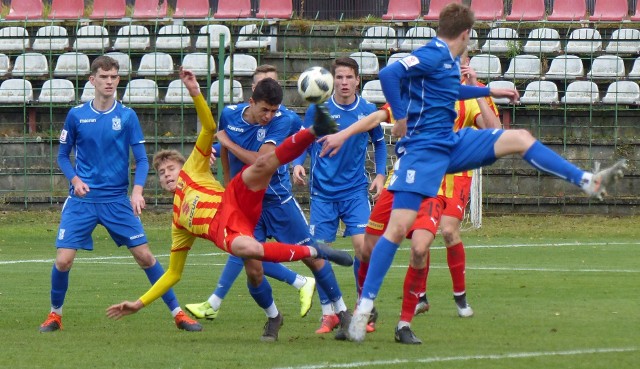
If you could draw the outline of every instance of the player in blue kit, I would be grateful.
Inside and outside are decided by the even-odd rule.
[[[142,194],[149,167],[144,144],[144,137],[136,113],[115,100],[115,94],[119,81],[117,61],[107,56],[100,56],[93,61],[89,80],[95,87],[95,98],[87,103],[72,108],[68,114],[61,133],[58,160],[60,168],[71,184],[68,197],[63,207],[56,243],[57,253],[51,275],[51,311],[46,320],[40,327],[40,332],[48,332],[62,329],[62,309],[69,282],[69,273],[78,250],[93,250],[92,232],[98,224],[103,225],[118,246],[126,245],[138,264],[145,272],[152,285],[163,275],[164,271],[149,249],[143,227],[138,217],[146,206]],[[190,331],[200,331],[203,327],[199,323],[187,317],[181,309],[173,290],[169,290],[162,298],[170,309],[178,328]],[[129,149],[133,152],[136,165],[134,183],[130,198],[126,197],[129,184]],[[71,163],[70,152],[75,150],[75,165]]]
[[[599,198],[606,192],[606,188],[622,176],[627,161],[621,159],[611,167],[595,173],[585,172],[567,161],[538,141],[527,130],[503,130],[499,129],[475,130],[466,128],[454,133],[452,127],[456,116],[454,105],[456,100],[483,96],[506,97],[517,101],[518,95],[517,90],[465,86],[460,84],[460,56],[466,48],[475,19],[472,11],[466,6],[452,2],[440,12],[437,37],[399,62],[386,67],[379,74],[383,91],[397,121],[391,132],[401,138],[397,149],[404,154],[396,163],[389,188],[394,194],[392,212],[385,231],[374,247],[361,296],[348,331],[350,340],[364,341],[367,322],[384,278],[391,265],[399,245],[416,218],[418,209],[424,197],[435,197],[443,177],[446,173],[455,173],[491,164],[501,157],[510,154],[517,154],[538,170],[555,175],[583,189],[588,195]]]
[[[364,242],[364,234],[371,208],[367,188],[375,190],[374,198],[378,196],[383,189],[386,172],[386,149],[382,128],[379,126],[367,132],[351,136],[337,155],[330,157],[319,157],[323,145],[315,141],[309,149],[311,157],[309,186],[311,203],[310,208],[310,221],[311,233],[315,239],[330,243],[335,241],[340,219],[346,225],[344,236],[351,236],[352,242],[355,252],[354,273],[357,279],[359,261]],[[334,77],[334,94],[324,105],[342,131],[360,119],[377,110],[376,106],[363,99],[356,92],[360,81],[358,64],[354,59],[346,57],[335,59],[330,69]],[[317,333],[329,333],[336,325],[348,323],[338,319],[321,286],[318,291],[322,306],[323,322]],[[370,140],[374,143],[375,155],[376,175],[370,186],[365,169],[366,151]],[[294,161],[294,181],[304,183],[305,171],[303,165],[306,154]],[[317,108],[313,104],[306,112],[304,124],[308,127],[313,123]],[[345,339],[341,334],[338,338]]]

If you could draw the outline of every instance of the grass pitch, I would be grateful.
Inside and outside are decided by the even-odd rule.
[[[105,317],[105,307],[125,299],[136,300],[150,285],[125,248],[116,248],[101,226],[94,232],[95,252],[79,252],[70,276],[70,287],[64,307],[64,331],[47,334],[38,334],[38,327],[49,311],[50,270],[55,253],[54,243],[59,217],[57,212],[0,212],[0,328],[1,342],[0,367],[25,368],[360,368],[633,368],[640,360],[640,315],[637,310],[640,275],[640,218],[568,217],[528,217],[520,216],[485,218],[482,229],[463,233],[467,254],[467,295],[476,315],[469,319],[458,318],[451,295],[451,284],[441,239],[436,239],[432,252],[428,289],[432,310],[414,319],[412,327],[424,343],[415,347],[394,343],[393,334],[400,310],[403,280],[409,255],[406,244],[399,250],[376,303],[380,312],[377,332],[368,335],[364,344],[334,341],[332,335],[317,335],[313,332],[319,325],[320,310],[318,300],[307,317],[300,319],[297,290],[272,280],[276,303],[286,319],[277,343],[264,343],[259,340],[266,317],[247,293],[245,278],[240,277],[225,300],[217,320],[202,322],[206,330],[196,333],[178,331],[161,299],[137,314],[113,322]],[[182,281],[174,288],[182,304],[203,301],[211,292],[227,256],[208,242],[199,241],[191,252]],[[168,265],[169,215],[147,212],[143,218],[152,249],[163,265]],[[352,269],[334,267],[348,306],[356,303]],[[303,274],[310,275],[302,264],[289,265]],[[351,249],[349,241],[339,240],[335,247]]]

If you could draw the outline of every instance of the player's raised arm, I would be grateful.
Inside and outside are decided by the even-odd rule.
[[[322,144],[322,149],[320,153],[320,157],[324,157],[328,154],[331,157],[335,156],[339,151],[346,140],[350,137],[359,133],[366,132],[374,128],[383,122],[388,120],[388,114],[386,110],[378,110],[368,115],[345,129],[333,134],[322,137],[317,141]]]

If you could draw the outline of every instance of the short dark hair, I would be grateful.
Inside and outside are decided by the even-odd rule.
[[[338,67],[348,67],[354,70],[355,76],[359,78],[359,65],[356,60],[350,57],[339,57],[341,58],[336,58],[333,62],[331,66],[331,74],[335,76],[335,72]]]
[[[437,35],[444,38],[451,39],[458,37],[463,32],[472,28],[475,22],[475,17],[473,11],[465,5],[458,3],[450,3],[442,9],[439,15],[439,21]]]
[[[282,103],[283,97],[283,93],[282,88],[279,83],[275,80],[271,78],[264,78],[257,83],[253,91],[252,98],[254,102],[263,101],[270,105],[278,105]]]
[[[108,71],[114,68],[118,71],[119,69],[119,64],[117,60],[111,57],[104,55],[102,55],[93,60],[92,64],[91,62],[90,74],[95,76],[99,69],[106,71]]]

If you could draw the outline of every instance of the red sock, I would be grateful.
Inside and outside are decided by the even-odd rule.
[[[316,138],[307,128],[298,132],[284,140],[275,150],[275,154],[282,165],[290,162],[301,155]]]
[[[402,309],[399,320],[411,323],[414,316],[416,306],[419,300],[420,288],[424,285],[426,277],[427,270],[426,268],[420,269],[416,269],[410,266],[409,265],[405,278],[403,288],[403,294]]]
[[[362,290],[366,276],[368,271],[369,264],[370,263],[361,261],[360,264],[358,272],[357,288],[358,298],[362,297],[361,296]]]
[[[309,248],[310,247],[287,244],[278,242],[263,242],[264,254],[263,261],[276,262],[287,262],[300,260],[311,256]]]
[[[421,293],[426,294],[427,288],[427,284],[429,271],[430,265],[430,249],[427,256],[426,270],[424,276],[424,282],[421,286]]]
[[[466,287],[465,282],[465,252],[462,241],[461,243],[446,248],[447,252],[447,261],[449,268],[453,284],[453,290],[454,294],[459,294],[465,292]]]

